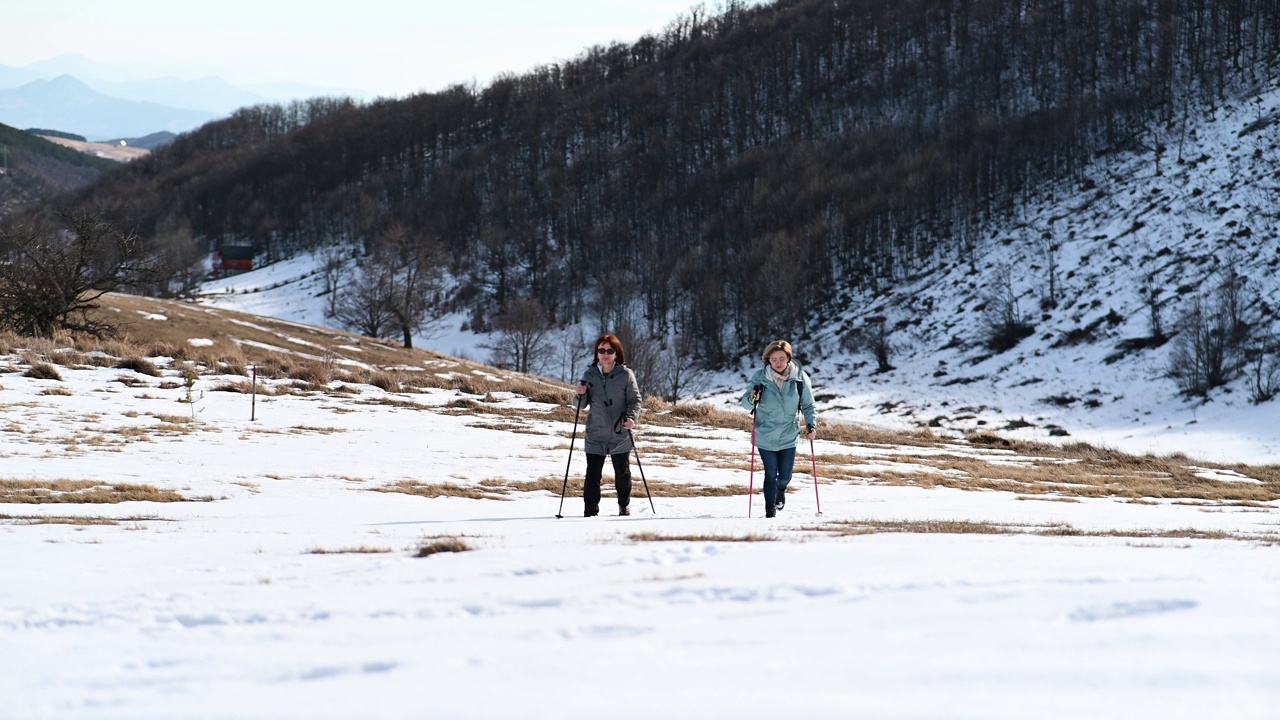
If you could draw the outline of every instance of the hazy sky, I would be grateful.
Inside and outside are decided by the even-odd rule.
[[[332,2],[325,0],[223,0],[213,3],[193,3],[171,0],[4,0],[0,18],[0,64],[16,67],[72,52],[99,62],[143,62],[169,66],[171,74],[188,77],[215,73],[234,83],[286,81],[386,95],[402,95],[474,80],[484,86],[499,72],[521,73],[536,65],[571,58],[590,45],[632,41],[644,34],[660,32],[676,17],[701,3],[713,13],[721,4],[694,0],[367,0]]]

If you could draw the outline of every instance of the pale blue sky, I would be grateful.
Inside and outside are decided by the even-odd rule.
[[[390,96],[437,90],[458,81],[485,84],[502,71],[521,73],[536,65],[571,58],[590,45],[632,41],[646,33],[657,33],[698,3],[694,0],[369,0],[334,2],[323,0],[221,0],[215,3],[191,3],[176,0],[4,0],[0,18],[0,64],[16,67],[72,52],[99,62],[158,63],[181,77],[215,73],[232,82],[290,81]],[[713,13],[721,6],[715,0],[702,4]]]

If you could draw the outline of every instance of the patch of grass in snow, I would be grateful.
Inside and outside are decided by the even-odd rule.
[[[7,355],[8,371],[35,377],[59,373],[53,364],[72,368],[103,367],[127,368],[142,376],[160,375],[160,390],[181,390],[180,378],[214,375],[212,390],[250,393],[250,367],[257,367],[257,392],[263,396],[325,394],[343,397],[342,413],[365,403],[476,417],[479,426],[499,431],[546,433],[546,421],[568,425],[589,415],[575,411],[570,385],[331,330],[150,298],[107,294],[103,306],[120,312],[162,314],[171,322],[131,325],[132,338],[105,339],[65,333],[54,338],[27,338],[0,332],[0,355]],[[1083,444],[1053,445],[1009,440],[989,431],[960,440],[940,437],[927,430],[904,432],[852,424],[819,422],[819,477],[822,482],[870,483],[1013,493],[1017,498],[1063,501],[1101,497],[1136,503],[1204,501],[1222,507],[1271,507],[1280,497],[1280,466],[1215,465],[1178,456],[1134,456]],[[750,415],[738,408],[692,403],[673,405],[647,397],[636,435],[642,462],[655,468],[698,466],[747,473]],[[436,497],[457,496],[493,499],[515,492],[560,491],[562,479],[541,478],[533,481],[484,481],[479,487],[407,481],[378,490]],[[743,484],[705,486],[649,480],[654,496],[681,497],[745,494]],[[190,432],[190,419],[157,415],[161,426],[111,431],[126,439],[149,440],[151,433],[178,434]],[[708,430],[741,433],[741,451],[706,450],[692,441],[708,437]],[[416,403],[388,393],[422,392],[425,388],[452,390],[459,394],[442,409],[435,403]],[[110,446],[109,436],[72,438],[71,445]],[[302,428],[283,430],[256,429],[257,433],[338,432],[329,428]],[[797,476],[812,475],[806,452],[796,462]],[[221,338],[209,344],[191,345],[191,338]],[[565,426],[559,432],[567,449],[570,430]],[[24,433],[20,424],[10,424],[6,432]],[[1223,480],[1230,473],[1253,482]],[[43,391],[64,394],[56,385]],[[581,476],[569,480],[580,487]]]
[[[467,486],[449,482],[439,483],[429,483],[416,480],[402,480],[392,484],[368,489],[375,492],[392,493],[399,493],[430,498],[449,497],[456,497],[485,500],[504,499],[503,495],[507,494],[507,490],[503,488]]]
[[[135,501],[164,502],[189,502],[197,499],[185,497],[174,491],[161,489],[148,485],[122,484],[112,484],[89,480],[54,479],[50,480],[14,480],[0,479],[0,503],[42,504],[51,503],[75,503],[108,504]]]
[[[335,554],[380,554],[394,552],[390,548],[386,548],[365,546],[358,546],[354,547],[347,547],[335,549],[313,548],[306,551],[306,554],[316,554],[320,555]]]
[[[885,533],[938,534],[1032,535],[1050,537],[1090,537],[1164,539],[1231,540],[1274,544],[1280,541],[1280,533],[1247,534],[1192,528],[1180,528],[1164,530],[1138,529],[1106,529],[1084,530],[1065,523],[1025,524],[1011,524],[962,520],[889,520],[852,519],[834,521],[807,529],[842,536],[850,536]]]
[[[627,534],[626,538],[634,542],[759,542],[776,541],[776,537],[754,533],[749,533],[741,535],[715,534],[663,534],[651,532]]]
[[[51,516],[17,515],[0,514],[0,521],[21,525],[61,524],[82,526],[101,525],[117,525],[121,522],[114,518],[79,516]]]
[[[439,553],[456,553],[469,551],[475,549],[460,537],[446,536],[424,539],[415,552],[415,557],[427,557]]]
[[[57,368],[48,363],[37,360],[31,360],[28,365],[28,369],[22,375],[36,379],[51,380],[61,381],[63,379]]]
[[[1082,446],[1034,446],[1001,455],[977,449],[971,453],[959,449],[935,454],[898,452],[864,455],[830,453],[819,456],[819,475],[821,479],[923,487],[946,487],[970,491],[997,491],[1014,493],[1022,497],[1043,496],[1047,499],[1092,498],[1181,501],[1202,500],[1227,505],[1260,506],[1280,499],[1280,480],[1275,467],[1220,466],[1257,483],[1233,482],[1206,476],[1202,469],[1210,465],[1173,457],[1134,456]],[[812,474],[806,464],[797,460],[796,474]]]

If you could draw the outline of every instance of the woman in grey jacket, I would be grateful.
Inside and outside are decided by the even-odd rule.
[[[598,516],[600,503],[602,471],[606,454],[611,458],[620,516],[630,515],[629,506],[631,487],[629,456],[633,446],[630,432],[640,411],[640,395],[634,373],[625,366],[625,349],[616,336],[605,333],[595,343],[595,360],[584,373],[577,387],[579,408],[590,406],[584,436],[584,445],[587,457],[587,467],[584,483],[585,517]]]
[[[787,341],[775,340],[766,347],[762,355],[767,365],[755,372],[750,381],[751,386],[741,398],[742,405],[755,413],[755,440],[764,468],[763,490],[766,503],[766,517],[773,517],[784,507],[786,489],[791,479],[800,431],[797,415],[802,413],[806,424],[806,437],[811,440],[816,437],[816,414],[810,381],[806,373],[793,362],[791,345]]]

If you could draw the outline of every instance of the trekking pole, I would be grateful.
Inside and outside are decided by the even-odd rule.
[[[820,501],[818,485],[819,484],[816,466],[816,456],[814,450],[814,440],[810,437],[811,451],[811,456],[813,479],[815,494],[815,501],[817,510],[816,514],[821,517],[822,513],[820,506]]]
[[[632,431],[628,428],[628,435],[633,446],[633,450],[646,492],[648,498],[651,505],[651,510],[656,517],[656,510],[645,477],[636,446]]]
[[[752,423],[751,450],[749,492],[749,508],[748,517],[752,517],[752,506],[754,491],[754,458],[755,456],[757,419],[755,406],[752,410],[753,425]]]
[[[581,407],[581,401],[580,396],[575,396],[575,404],[576,408],[573,432],[569,454],[566,466],[564,481],[560,498],[560,508],[555,517],[558,518],[563,518],[562,512],[565,495],[567,488],[568,475],[572,457],[574,443],[576,440],[576,430],[579,419]]]

